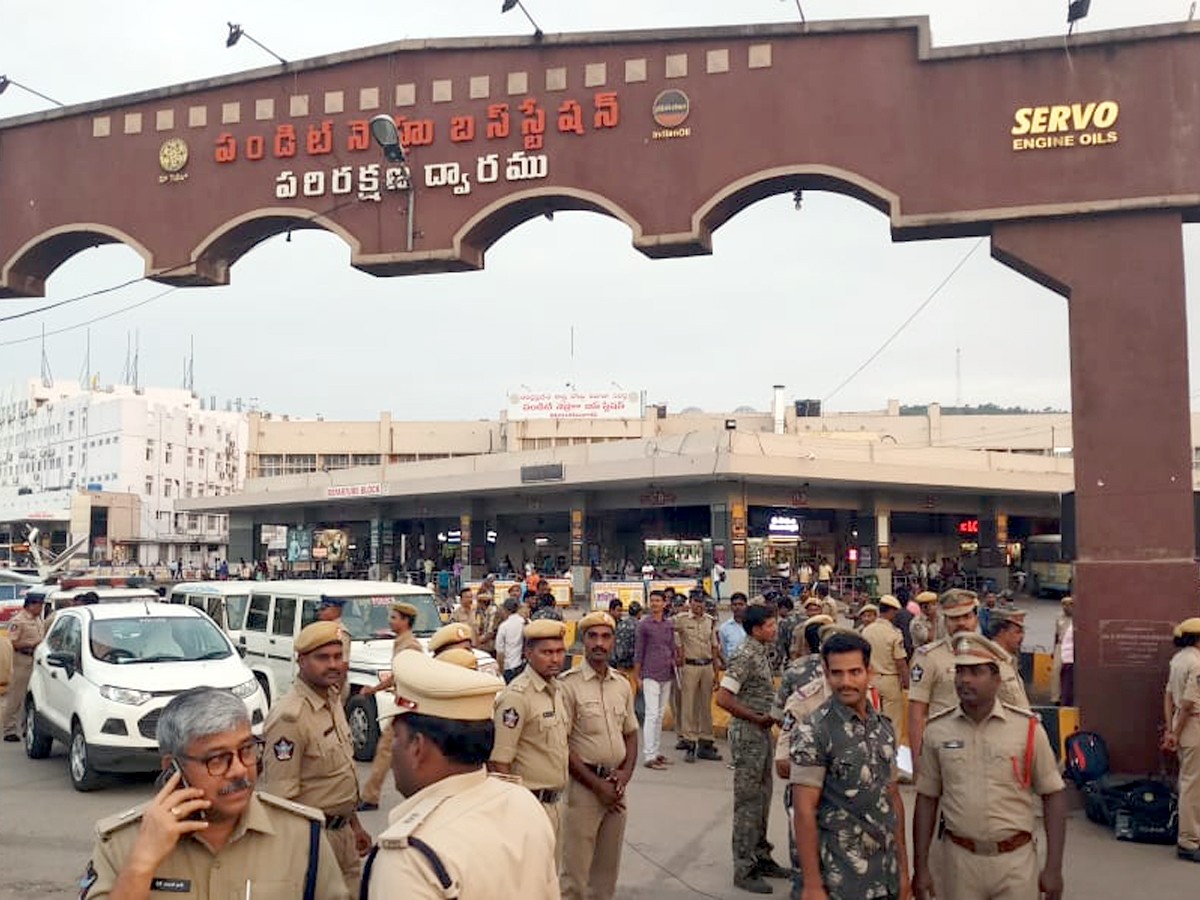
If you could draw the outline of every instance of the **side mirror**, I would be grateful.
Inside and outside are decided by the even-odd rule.
[[[68,652],[52,652],[46,657],[46,661],[49,666],[59,667],[65,669],[69,678],[74,674],[75,666],[75,659],[73,654]]]

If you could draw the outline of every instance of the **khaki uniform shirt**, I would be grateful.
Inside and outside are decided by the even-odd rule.
[[[1033,832],[1035,821],[1035,798],[1065,789],[1047,734],[1031,712],[997,702],[989,716],[977,725],[957,706],[931,718],[925,730],[916,783],[917,793],[940,799],[945,826],[957,835],[979,841],[1001,841],[1023,832]],[[1034,723],[1034,756],[1029,772],[1023,771],[1031,719]]]
[[[824,676],[823,664],[820,655],[815,654],[796,660],[785,670],[776,703],[771,712],[782,721],[779,738],[776,743],[774,760],[779,761],[790,759],[791,737],[796,724],[805,720],[828,699],[833,696]]]
[[[423,652],[422,646],[417,638],[410,631],[396,637],[393,643],[393,657],[400,652],[406,650],[416,650],[419,652]]]
[[[28,650],[35,648],[45,636],[45,621],[39,616],[33,616],[23,608],[8,621],[8,636],[15,651]]]
[[[1024,709],[1030,709],[1031,705],[1028,699],[1024,683],[1019,673],[1017,661],[1010,654],[1009,661],[1000,664],[1001,683],[997,697],[1001,702]]]
[[[626,758],[625,737],[638,731],[633,692],[628,679],[609,666],[604,676],[599,675],[591,665],[585,661],[559,676],[562,706],[569,725],[568,747],[583,763],[610,768],[618,768]]]
[[[297,677],[292,690],[271,709],[265,724],[264,779],[272,792],[323,811],[327,816],[350,815],[358,804],[358,787],[349,728],[342,706],[334,693],[332,702]]]
[[[391,810],[388,828],[379,836],[379,850],[372,867],[366,896],[372,900],[389,900],[396,897],[415,900],[519,898],[523,900],[557,900],[560,896],[555,854],[555,837],[549,818],[528,790],[491,776],[482,770],[447,777],[420,790]],[[410,836],[424,842],[439,858],[451,883],[444,891],[428,858],[409,843]]]
[[[511,774],[520,777],[523,785],[531,790],[560,790],[566,787],[568,775],[568,721],[564,712],[558,682],[547,682],[532,667],[528,667],[505,688],[496,701],[494,746],[490,757],[492,761],[511,765]]]
[[[718,653],[716,646],[716,627],[714,618],[705,612],[696,618],[690,613],[673,617],[675,632],[675,646],[682,649],[684,660],[717,659]]]
[[[910,678],[909,701],[927,703],[931,717],[944,710],[955,707],[959,703],[955,685],[955,657],[948,640],[944,638],[916,649],[912,662]]]
[[[4,696],[7,692],[7,688],[12,675],[14,651],[6,633],[0,633],[0,696]]]
[[[1171,696],[1176,710],[1175,721],[1171,723],[1172,729],[1179,722],[1180,710],[1186,700],[1190,699],[1200,702],[1197,690],[1200,685],[1200,648],[1193,646],[1183,648],[1174,655],[1170,663],[1167,691]],[[1200,745],[1200,715],[1192,714],[1180,735],[1180,745],[1188,747]]]
[[[246,885],[250,884],[254,900],[292,900],[303,896],[308,866],[312,821],[322,821],[321,812],[266,794],[256,792],[225,846],[215,855],[198,836],[184,836],[157,869],[151,887],[151,897],[235,900],[248,896]],[[97,839],[88,868],[80,883],[82,900],[107,898],[132,851],[138,835],[143,806],[97,823]],[[315,897],[321,900],[346,900],[349,896],[345,879],[323,831],[319,839]]]
[[[862,635],[871,645],[871,665],[877,674],[883,676],[898,676],[899,672],[897,662],[907,657],[903,641],[903,634],[894,624],[881,618],[862,629]]]

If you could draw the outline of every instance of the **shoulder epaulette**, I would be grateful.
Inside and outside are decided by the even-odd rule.
[[[420,826],[448,797],[444,796],[429,797],[423,802],[419,803],[393,822],[389,826],[380,836],[379,841],[380,847],[386,849],[403,849],[409,845],[409,838],[418,830]]]
[[[98,821],[95,828],[96,833],[100,840],[106,840],[115,832],[126,826],[139,821],[142,817],[146,804],[143,804]]]
[[[263,802],[268,805],[315,821],[324,822],[325,818],[324,813],[318,809],[267,793],[259,791],[256,796]]]
[[[942,710],[935,714],[929,717],[928,722],[936,720],[956,711],[958,707],[953,706]]]
[[[914,653],[926,654],[937,648],[938,646],[945,645],[948,639],[944,637],[920,646],[915,649]]]
[[[277,709],[279,718],[288,722],[295,722],[299,720],[301,710],[302,698],[297,694],[290,692],[280,699]]]
[[[1039,718],[1036,713],[1032,712],[1031,710],[1009,704],[1001,701],[1000,705],[1008,712],[1010,712],[1021,715],[1028,718]]]
[[[556,677],[560,679],[564,679],[582,672],[582,664],[579,665],[576,665],[562,672]]]

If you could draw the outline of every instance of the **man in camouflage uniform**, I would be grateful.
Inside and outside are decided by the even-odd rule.
[[[834,694],[804,721],[797,722],[791,734],[790,774],[795,830],[806,895],[825,896],[830,900],[894,900],[908,896],[909,887],[903,806],[896,782],[896,736],[891,721],[874,710],[869,698],[871,645],[858,634],[831,634],[821,645],[825,676]]]
[[[771,728],[779,720],[770,712],[775,699],[769,650],[775,646],[778,623],[772,609],[765,606],[749,606],[743,622],[748,638],[735,652],[721,681],[716,704],[730,713],[729,738],[735,772],[732,841],[735,886],[754,893],[773,893],[764,878],[790,878],[792,873],[774,862],[770,855],[773,846],[766,840],[772,787],[771,765],[773,756]]]
[[[797,629],[802,627],[806,617],[801,610],[795,609],[792,598],[783,594],[777,599],[779,620],[778,632],[776,642],[776,655],[777,665],[782,669],[786,669],[791,656],[790,652],[793,642],[793,636]]]

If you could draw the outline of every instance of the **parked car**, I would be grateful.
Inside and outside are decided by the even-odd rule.
[[[432,591],[425,587],[398,583],[346,580],[302,580],[240,583],[249,588],[250,598],[240,630],[231,628],[230,633],[272,703],[289,690],[297,670],[294,642],[302,628],[317,620],[317,609],[325,597],[343,601],[342,621],[351,638],[351,657],[347,676],[346,711],[352,735],[356,760],[372,759],[379,734],[378,715],[393,703],[391,692],[364,695],[363,688],[376,685],[382,672],[390,670],[394,635],[388,621],[391,603],[402,599],[415,605],[419,612],[413,631],[425,648],[429,638],[442,624]],[[482,671],[499,674],[495,659],[484,651],[476,650],[477,667]]]
[[[166,600],[172,603],[184,603],[204,611],[227,633],[241,633],[249,600],[250,583],[245,581],[213,581],[209,582],[185,582],[173,585]]]
[[[57,612],[49,633],[34,653],[33,669],[25,702],[25,749],[29,758],[47,758],[56,739],[68,746],[68,770],[75,789],[88,792],[103,783],[102,773],[153,771],[161,767],[156,728],[163,707],[178,693],[197,686],[227,688],[246,703],[254,733],[261,733],[268,705],[257,679],[241,659],[229,637],[202,612],[187,606],[148,601],[106,603],[64,608]]]

